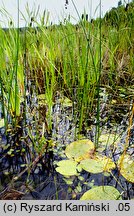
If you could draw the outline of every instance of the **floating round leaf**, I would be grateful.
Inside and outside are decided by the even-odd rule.
[[[99,187],[95,187],[91,189],[84,193],[82,197],[81,196],[80,200],[117,200],[121,199],[120,192],[115,188],[111,186],[97,186]]]
[[[68,176],[77,175],[77,162],[70,160],[61,160],[63,161],[59,161],[57,164],[58,168],[57,166],[56,171],[65,176]]]
[[[101,136],[100,134],[99,141],[99,146],[103,148],[105,148],[107,146],[116,145],[120,140],[120,139],[119,135],[115,134],[102,134]]]
[[[92,157],[94,152],[95,147],[93,142],[87,139],[83,139],[85,140],[81,140],[75,141],[68,145],[65,150],[65,153],[68,158],[73,158],[74,160],[79,162],[80,161],[84,159]]]
[[[96,174],[94,173],[99,173],[103,172],[103,164],[101,164],[98,160],[92,159],[84,159],[86,160],[82,160],[80,164],[81,164],[81,166],[84,170],[88,172],[92,173]]]
[[[127,181],[134,183],[134,162],[130,155],[126,154],[127,155],[122,155],[119,160],[118,162],[118,166],[120,170],[121,175],[126,179],[127,179]]]
[[[96,174],[94,173],[109,172],[116,167],[114,163],[110,158],[104,157],[96,157],[92,159],[88,159],[82,160],[80,164],[82,168],[88,172]]]

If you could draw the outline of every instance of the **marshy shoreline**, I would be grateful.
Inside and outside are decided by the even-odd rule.
[[[107,12],[104,18],[98,18],[89,23],[86,19],[86,13],[76,26],[66,20],[59,25],[52,25],[48,27],[44,25],[47,14],[43,13],[42,23],[37,23],[33,16],[30,19],[29,27],[18,29],[13,27],[13,23],[10,24],[8,29],[0,29],[0,66],[1,64],[0,73],[0,199],[77,199],[102,199],[102,197],[108,199],[134,199],[134,150],[134,123],[133,119],[134,115],[134,60],[133,56],[134,48],[134,34],[133,30],[134,14],[134,2],[132,1],[127,8],[122,5]],[[99,194],[98,198],[94,194]],[[37,27],[33,28],[36,23]]]

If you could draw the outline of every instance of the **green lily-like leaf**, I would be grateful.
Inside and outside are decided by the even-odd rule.
[[[66,147],[65,152],[65,153],[68,158],[72,158],[76,161],[78,162],[84,159],[92,157],[93,153],[94,153],[95,147],[93,142],[87,139],[83,139],[85,140],[81,140],[75,141],[71,143]]]
[[[82,168],[88,172],[96,174],[94,173],[109,172],[113,169],[115,169],[115,165],[113,161],[109,158],[105,157],[96,157],[92,159],[88,159],[82,160],[80,164]]]
[[[132,183],[134,183],[134,162],[130,155],[126,154],[127,155],[122,155],[119,160],[118,162],[118,166],[120,170],[121,175],[128,181]]]
[[[56,171],[65,176],[70,176],[77,175],[78,174],[77,169],[77,164],[78,166],[77,162],[76,162],[72,160],[61,160],[63,161],[59,161],[57,164],[58,168],[57,166]]]
[[[120,140],[120,139],[119,135],[115,134],[102,134],[101,136],[100,134],[99,141],[99,147],[103,149],[103,150],[108,146],[114,145],[114,146],[118,144]]]
[[[94,187],[83,194],[83,196],[79,199],[82,200],[117,200],[121,199],[120,192],[115,188],[111,186],[97,186],[95,187]]]

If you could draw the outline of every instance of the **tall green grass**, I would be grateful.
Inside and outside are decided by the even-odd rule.
[[[40,19],[40,23],[36,20],[39,10],[30,12],[27,5],[27,12],[29,17],[26,21],[26,27],[21,33],[19,29],[19,0],[18,3],[18,27],[14,29],[13,22],[7,31],[0,29],[0,50],[1,56],[0,61],[1,65],[0,72],[2,105],[3,113],[6,124],[8,123],[8,116],[12,117],[12,122],[16,123],[16,119],[22,115],[21,110],[22,103],[26,98],[26,79],[33,79],[36,87],[36,94],[45,94],[48,108],[46,115],[46,119],[48,126],[48,131],[52,130],[52,112],[53,102],[57,91],[61,92],[70,99],[71,99],[74,105],[74,117],[80,133],[84,125],[89,126],[90,119],[94,112],[96,113],[96,135],[95,140],[97,148],[100,131],[100,86],[102,85],[113,90],[114,93],[122,84],[126,86],[132,84],[130,79],[133,79],[133,41],[131,13],[131,7],[125,15],[121,15],[124,9],[123,7],[115,12],[114,10],[110,15],[106,15],[102,20],[101,15],[101,0],[100,3],[100,17],[92,22],[92,23],[82,19],[73,0],[72,2],[79,18],[79,23],[76,25],[71,24],[68,19],[64,24],[49,26],[49,15],[45,11]],[[113,19],[119,24],[119,17],[123,16],[122,21],[119,25],[114,25],[109,22]],[[32,26],[38,26],[35,28]]]
[[[1,29],[1,45],[0,49],[1,53],[1,62],[2,66],[0,70],[1,84],[1,88],[2,100],[4,117],[6,125],[6,127],[9,119],[10,119],[15,127],[16,127],[16,118],[20,116],[21,114],[20,110],[21,100],[23,95],[24,87],[24,76],[23,72],[22,55],[22,50],[19,48],[21,47],[20,42],[19,19],[19,0],[18,3],[18,27],[14,28],[13,24],[14,23],[10,24],[9,29],[5,31]]]

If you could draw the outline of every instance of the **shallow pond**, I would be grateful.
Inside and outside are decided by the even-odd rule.
[[[82,170],[78,175],[67,178],[56,171],[57,163],[58,161],[67,159],[65,152],[66,147],[75,140],[79,139],[83,140],[88,139],[95,143],[96,123],[94,116],[91,117],[89,126],[83,126],[82,131],[79,135],[77,115],[74,112],[74,104],[67,97],[63,96],[61,92],[57,92],[53,103],[51,116],[52,126],[51,131],[49,128],[46,119],[47,111],[47,107],[44,94],[37,94],[32,83],[29,81],[27,91],[25,109],[26,109],[25,116],[22,115],[18,122],[18,127],[15,129],[10,126],[6,136],[4,128],[0,128],[0,139],[1,143],[0,150],[0,195],[1,199],[80,199],[83,193],[95,186],[107,185],[115,187],[122,195],[122,199],[130,199],[134,198],[134,185],[123,177],[120,173],[117,167],[109,174],[104,172],[103,173],[95,174]],[[103,145],[106,140],[100,140],[99,147],[96,151],[102,156],[109,156],[114,161],[116,165],[119,158],[123,152],[128,134],[128,126],[129,122],[128,117],[128,110],[121,111],[116,106],[111,108],[111,116],[107,118],[109,110],[107,103],[108,101],[108,97],[105,93],[105,89],[101,89],[100,124],[101,125],[100,129],[102,135],[115,134],[119,139],[116,146],[107,144]],[[134,132],[133,127],[131,127],[129,141],[129,147],[127,148],[127,152],[131,157],[132,161],[134,158],[133,146],[134,136]],[[119,115],[120,123],[113,121]],[[24,110],[24,106],[22,106],[22,113]]]

